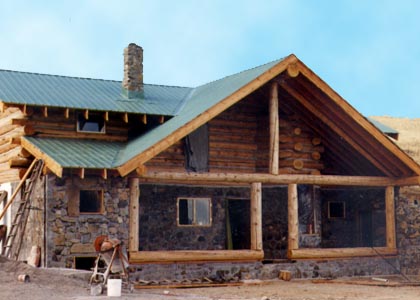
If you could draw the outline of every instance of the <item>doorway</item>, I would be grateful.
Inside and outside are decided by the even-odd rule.
[[[250,249],[250,199],[226,199],[226,219],[227,241],[227,249],[231,250]]]

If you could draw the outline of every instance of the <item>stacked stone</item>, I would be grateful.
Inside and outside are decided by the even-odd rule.
[[[124,89],[128,92],[128,96],[129,98],[137,96],[143,91],[143,49],[132,42],[128,47],[124,49],[124,77],[122,85]]]
[[[418,191],[412,192],[402,191],[403,193],[397,198],[396,213],[396,222],[397,244],[399,254],[402,273],[408,275],[420,275],[420,221],[419,217],[420,211],[420,194]]]
[[[107,235],[112,238],[117,238],[127,245],[128,241],[129,207],[129,189],[126,180],[122,179],[116,180],[105,180],[98,178],[89,180],[85,179],[83,185],[91,189],[96,188],[104,190],[104,210],[103,214],[84,214],[77,216],[69,216],[68,211],[68,192],[69,186],[73,184],[73,180],[70,178],[59,179],[54,176],[48,176],[47,213],[48,230],[47,237],[48,267],[63,267],[74,268],[74,257],[95,256],[96,252],[93,246],[94,239],[100,235]]]

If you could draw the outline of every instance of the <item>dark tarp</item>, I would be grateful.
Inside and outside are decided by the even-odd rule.
[[[208,172],[209,152],[209,145],[208,128],[207,123],[203,125],[190,134],[186,136],[185,141],[185,148],[186,170],[194,172]]]

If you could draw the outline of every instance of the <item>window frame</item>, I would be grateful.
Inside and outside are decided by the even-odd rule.
[[[177,204],[177,214],[176,219],[178,228],[179,227],[211,227],[212,225],[212,199],[209,197],[179,197],[178,196],[176,206]],[[193,220],[192,224],[180,224],[180,206],[179,204],[181,200],[192,200],[193,202]],[[200,225],[201,224],[197,224],[196,219],[196,201],[198,200],[207,200],[208,204],[208,217],[209,223]]]
[[[80,112],[81,113],[76,114],[76,131],[79,133],[99,134],[106,134],[106,122],[104,117],[100,114],[96,113],[92,113],[89,115],[89,119],[85,119],[85,118],[84,114]],[[85,120],[87,122],[96,123],[100,124],[100,122],[103,122],[103,126],[102,126],[100,131],[96,131],[84,130],[80,127],[81,120]],[[102,121],[95,121],[96,119],[100,120]],[[93,121],[91,120],[94,119]]]
[[[336,201],[328,201],[328,219],[333,219],[331,220],[338,219],[345,219],[346,217],[346,205],[345,201],[338,201],[334,200]],[[331,204],[342,204],[342,216],[331,216]]]
[[[79,215],[100,215],[104,214],[105,209],[104,200],[104,190],[102,189],[79,189],[78,193],[79,199]],[[98,211],[90,212],[82,212],[81,210],[81,206],[82,200],[81,193],[84,191],[93,191],[98,193],[99,197],[99,205],[100,207]]]

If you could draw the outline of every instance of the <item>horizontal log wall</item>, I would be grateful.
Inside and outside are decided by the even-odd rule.
[[[145,164],[147,170],[160,171],[173,171],[184,172],[185,170],[184,142],[184,139],[176,143],[155,157]]]
[[[24,135],[27,130],[24,125],[14,123],[17,120],[24,120],[24,113],[17,107],[6,107],[0,114],[0,183],[19,181],[25,173],[26,169],[29,165],[31,161],[30,154],[24,150],[20,144],[20,138]]]
[[[65,115],[63,109],[57,109],[49,108],[47,117],[41,110],[41,108],[32,108],[26,120],[18,122],[28,128],[27,135],[32,135],[40,137],[76,138],[81,139],[93,139],[111,141],[127,141],[128,133],[128,126],[125,122],[121,114],[109,114],[109,120],[105,122],[106,129],[104,134],[100,133],[93,133],[77,132],[77,112],[73,110],[69,111],[68,119]],[[88,112],[88,116],[94,114],[94,112]]]
[[[322,144],[322,139],[315,134],[301,119],[300,115],[293,113],[286,113],[281,111],[280,120],[280,149],[279,154],[280,158],[279,162],[280,168],[280,174],[309,174],[316,175],[320,174],[324,168],[324,164],[322,160],[322,154],[324,151],[324,147]]]
[[[267,101],[263,101],[259,102],[257,98],[248,97],[231,107],[209,122],[209,141],[210,151],[209,162],[210,172],[237,172],[252,173],[256,172],[258,158],[259,146],[257,139],[259,133],[258,122],[259,111],[266,105]]]

